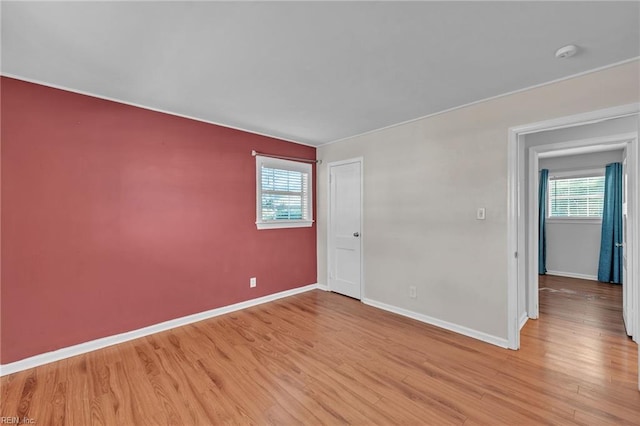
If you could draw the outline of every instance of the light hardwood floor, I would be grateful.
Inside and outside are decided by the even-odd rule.
[[[1,378],[1,416],[25,416],[36,420],[38,425],[104,425],[315,424],[589,424],[640,424],[640,393],[637,389],[637,347],[624,333],[621,317],[621,287],[579,280],[543,277],[540,283],[540,320],[528,322],[522,332],[521,351],[509,351],[370,307],[349,298],[320,291],[313,291]]]

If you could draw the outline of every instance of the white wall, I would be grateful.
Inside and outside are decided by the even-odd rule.
[[[320,147],[316,154],[323,161],[318,170],[318,282],[326,285],[327,187],[327,166],[330,162],[360,156],[364,157],[364,221],[363,226],[364,298],[380,302],[502,339],[506,346],[507,332],[507,157],[508,129],[515,126],[639,101],[638,60],[629,63],[572,79],[491,100]],[[487,220],[475,220],[476,207],[485,207]],[[408,298],[408,285],[417,286],[417,299]]]
[[[546,223],[547,251],[546,265],[549,275],[571,276],[596,280],[600,248],[601,220],[576,220],[572,221],[548,219]],[[586,154],[539,159],[539,169],[548,169],[552,176],[554,172],[604,168],[606,164],[622,161],[623,150]],[[625,133],[622,131],[615,134]]]

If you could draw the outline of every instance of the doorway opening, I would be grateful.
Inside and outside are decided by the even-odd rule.
[[[584,215],[592,214],[588,210],[587,195],[572,195],[568,188],[575,186],[574,191],[579,192],[600,184],[604,192],[604,177],[606,163],[626,164],[637,140],[637,132],[617,133],[611,135],[557,142],[558,138],[572,138],[576,135],[605,133],[622,130],[636,130],[638,125],[637,117],[632,116],[558,130],[532,133],[524,136],[525,154],[529,166],[525,179],[527,183],[524,218],[527,225],[526,246],[527,272],[523,291],[519,297],[520,328],[528,318],[535,319],[539,317],[539,292],[538,275],[543,273],[597,281],[600,246],[601,217],[571,217],[572,210]],[[623,270],[628,269],[630,273],[622,274],[625,282],[619,280],[623,287],[623,314],[626,328],[630,336],[635,326],[632,271],[623,263]],[[623,244],[623,240],[631,240],[632,226],[625,226],[623,239],[617,242],[622,250],[622,257],[632,258],[633,248],[631,244]],[[549,174],[545,183],[549,185],[542,210],[540,205],[539,192],[540,185],[539,172],[544,168]],[[543,223],[547,236],[546,244],[540,244],[538,234]],[[598,195],[594,189],[590,202],[592,211],[597,204]],[[546,255],[541,260],[541,246],[546,246]],[[541,221],[540,212],[545,216]],[[627,219],[624,213],[623,222]]]
[[[627,200],[627,238],[625,250],[627,254],[626,279],[629,285],[625,288],[627,321],[631,330],[640,330],[638,310],[640,303],[640,292],[638,288],[638,245],[639,215],[638,204],[639,196],[638,123],[639,104],[633,104],[522,126],[510,129],[509,140],[509,226],[508,253],[509,257],[508,284],[508,336],[510,349],[518,349],[520,345],[520,328],[528,318],[537,318],[539,314],[538,299],[538,226],[537,218],[538,206],[538,174],[540,157],[564,153],[583,153],[621,149],[625,150],[628,177]],[[628,116],[636,123],[634,131],[610,132],[605,135],[585,135],[567,140],[558,140],[542,144],[527,143],[527,137],[544,132],[590,130],[589,126],[602,123],[604,127]],[[640,333],[635,332],[636,340]]]

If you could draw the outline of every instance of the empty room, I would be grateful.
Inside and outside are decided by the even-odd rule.
[[[406,425],[640,424],[639,350],[640,326],[640,1],[487,2],[483,1],[258,1],[1,1],[0,154],[0,424],[73,425],[359,424]]]

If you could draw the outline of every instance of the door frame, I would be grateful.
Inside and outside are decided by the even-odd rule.
[[[635,103],[569,116],[508,128],[508,163],[507,272],[507,311],[508,315],[507,322],[508,348],[516,350],[520,348],[520,319],[518,315],[518,304],[519,294],[527,289],[526,283],[532,274],[526,275],[527,263],[534,254],[537,260],[537,250],[527,253],[532,247],[525,246],[526,234],[532,230],[527,228],[524,217],[525,205],[528,189],[525,185],[525,144],[524,135],[532,133],[574,127],[627,116],[640,115],[640,103]],[[638,253],[638,239],[640,224],[638,209],[638,201],[640,197],[639,184],[631,190],[633,215],[632,222],[632,253]],[[640,165],[637,137],[631,145],[632,152],[628,154],[628,161],[631,161],[635,178],[639,176],[637,166]],[[638,274],[638,260],[633,258],[630,265],[633,272],[634,284],[637,288]],[[634,305],[636,307],[640,306],[640,291],[636,291]],[[634,330],[639,330],[640,315],[636,315]],[[537,238],[533,238],[533,242],[537,248]],[[537,187],[537,177],[533,178]],[[533,230],[538,228],[536,223]]]
[[[539,220],[531,220],[538,216],[539,206],[538,192],[539,188],[539,154],[568,149],[598,145],[610,145],[612,149],[627,149],[627,154],[633,151],[637,143],[638,136],[636,132],[621,134],[533,146],[526,149],[529,153],[528,186],[527,194],[529,208],[527,212],[528,221],[527,232],[528,243],[526,256],[528,275],[524,284],[527,297],[526,310],[528,318],[535,319],[539,317],[539,299],[538,266],[539,256],[538,245]],[[631,290],[632,315],[630,320],[633,330],[636,324],[635,317],[636,309],[633,296],[636,292],[637,280],[633,280],[634,270],[627,277],[627,285]],[[633,195],[627,188],[631,205],[635,201]],[[635,228],[631,222],[631,234]],[[630,253],[633,253],[633,247],[630,243]],[[630,164],[629,159],[626,166]],[[635,175],[637,176],[637,167]]]
[[[623,196],[623,218],[625,214],[627,218],[622,220],[623,232],[623,270],[622,274],[623,290],[623,304],[628,300],[632,300],[632,308],[631,317],[625,316],[627,306],[623,305],[623,316],[625,320],[625,326],[627,334],[637,343],[639,343],[637,327],[640,323],[640,318],[638,312],[640,305],[640,297],[634,297],[640,290],[639,285],[633,286],[629,285],[629,281],[634,277],[629,278],[629,267],[628,262],[634,257],[633,246],[629,243],[633,230],[629,222],[629,215],[630,195],[629,183],[633,187],[637,186],[638,174],[636,172],[636,183],[629,181],[629,162],[628,157],[634,148],[630,144],[625,147],[624,158],[622,162]],[[636,135],[636,143],[635,148],[638,149],[637,143],[638,135]],[[640,370],[639,372],[639,390],[640,388]],[[639,164],[636,164],[636,170],[638,170]],[[637,275],[639,271],[632,271]],[[626,287],[623,285],[627,283]]]
[[[327,164],[327,174],[326,181],[327,189],[327,255],[327,286],[329,291],[333,291],[331,287],[331,274],[332,262],[331,246],[332,236],[331,232],[332,228],[331,201],[332,196],[331,177],[332,167],[340,166],[345,164],[360,163],[360,235],[359,239],[360,249],[360,301],[365,299],[364,251],[364,246],[363,241],[365,237],[364,228],[364,184],[363,180],[364,174],[364,158],[361,156],[348,159],[331,162]]]

